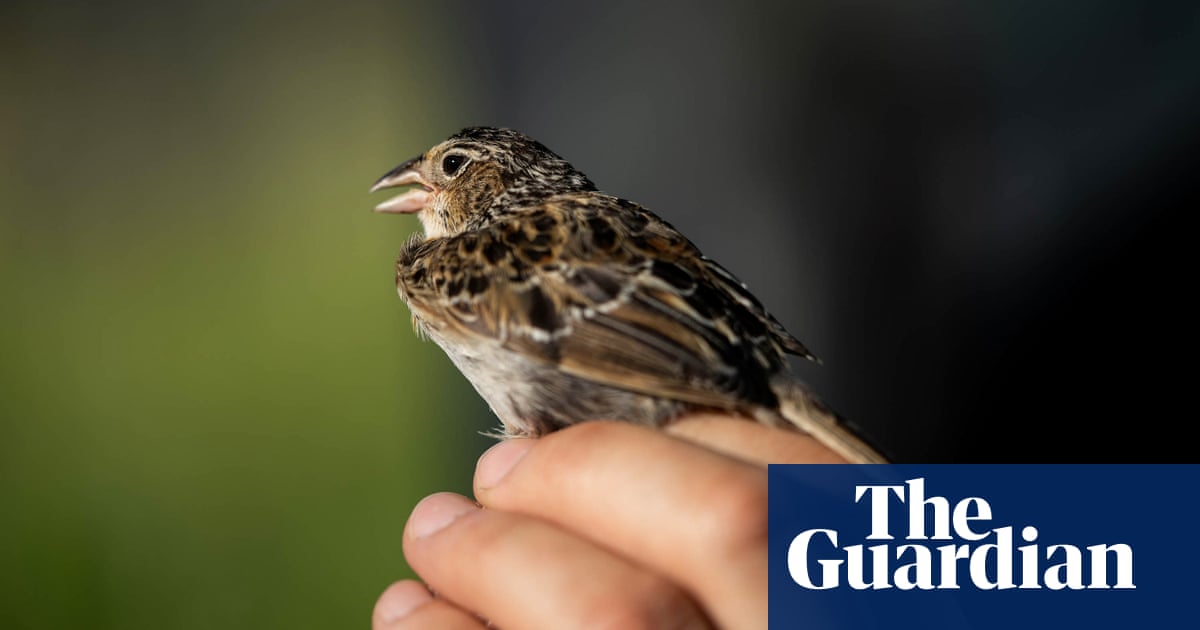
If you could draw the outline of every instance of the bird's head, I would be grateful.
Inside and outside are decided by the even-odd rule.
[[[408,190],[376,206],[375,212],[418,214],[428,239],[451,236],[482,225],[508,208],[538,201],[557,194],[590,191],[597,189],[588,178],[542,144],[516,131],[486,127],[474,127],[465,129],[417,157],[409,160],[385,174],[372,186],[371,191],[410,185]]]

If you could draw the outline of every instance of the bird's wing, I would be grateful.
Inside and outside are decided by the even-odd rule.
[[[594,193],[555,197],[540,205],[521,209],[485,227],[445,239],[414,242],[403,250],[398,265],[397,285],[419,321],[440,327],[438,333],[468,344],[495,344],[554,365],[565,372],[598,383],[717,408],[740,408],[749,403],[774,407],[777,403],[769,378],[784,368],[784,352],[812,357],[728,271],[701,255],[695,246],[664,221],[636,204]]]

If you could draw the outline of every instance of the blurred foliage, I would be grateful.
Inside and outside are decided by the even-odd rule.
[[[179,3],[118,5],[79,3],[6,3],[0,15],[0,287],[0,566],[0,627],[184,628],[366,625],[374,598],[390,581],[408,575],[399,547],[403,522],[416,500],[437,489],[469,490],[471,464],[487,442],[474,434],[493,422],[437,348],[417,340],[392,285],[392,259],[416,221],[372,215],[366,190],[376,176],[462,125],[463,113],[445,105],[464,100],[422,56],[439,37],[436,17],[382,3]]]
[[[801,370],[819,392],[903,459],[944,461],[1187,460],[1186,441],[1138,430],[1117,440],[1094,427],[1096,417],[1170,417],[1187,403],[1190,372],[1171,369],[1195,318],[1184,293],[1160,290],[1188,265],[1194,177],[1200,21],[1194,3],[921,2],[551,2],[317,0],[117,2],[9,0],[0,9],[0,628],[184,628],[366,625],[374,598],[390,581],[406,575],[399,535],[413,503],[434,490],[468,491],[472,466],[495,420],[435,346],[417,341],[392,284],[392,260],[416,220],[373,215],[367,188],[381,173],[467,124],[499,124],[525,130],[573,161],[602,187],[656,209],[749,284],[777,316],[827,361]]]

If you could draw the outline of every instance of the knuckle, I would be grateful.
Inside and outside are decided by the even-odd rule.
[[[597,420],[578,423],[564,430],[553,433],[549,437],[560,441],[586,445],[597,439],[607,439],[615,432],[620,432],[632,426],[626,423],[604,420]]]
[[[766,546],[768,530],[767,483],[765,471],[749,470],[742,474],[724,478],[713,484],[706,493],[706,509],[696,512],[702,514],[695,530],[707,548],[719,554],[737,555]]]
[[[609,421],[589,421],[574,425],[541,438],[543,444],[539,448],[539,458],[545,458],[546,465],[555,465],[555,462],[577,462],[582,459],[586,460],[598,444],[611,442],[615,437],[627,431],[637,429],[633,425]]]
[[[520,534],[524,524],[519,518],[503,513],[484,513],[485,518],[478,518],[462,524],[458,538],[454,541],[453,550],[457,557],[470,560],[465,564],[472,566],[488,566],[502,562],[507,548],[523,538]]]
[[[619,592],[607,597],[597,598],[581,620],[580,627],[601,630],[670,630],[688,628],[704,628],[708,626],[694,603],[677,587],[663,578],[644,573],[640,578],[624,582],[618,586]]]

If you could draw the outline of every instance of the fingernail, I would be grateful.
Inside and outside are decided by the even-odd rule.
[[[477,462],[476,475],[476,486],[485,489],[494,487],[500,483],[511,470],[535,444],[535,440],[529,439],[511,439],[499,443],[492,447],[483,454]]]
[[[376,613],[381,621],[385,624],[390,624],[407,616],[417,608],[433,599],[432,595],[424,585],[414,581],[404,581],[391,585],[380,598],[376,605]]]
[[[451,493],[439,493],[427,497],[417,504],[408,521],[408,532],[412,538],[423,538],[434,534],[443,529],[459,518],[467,514],[475,512],[479,509],[476,504],[459,495]]]

